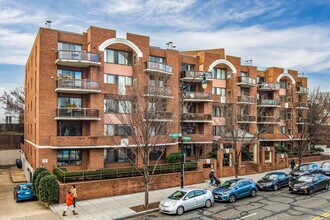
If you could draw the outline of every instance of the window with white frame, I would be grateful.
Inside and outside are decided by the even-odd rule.
[[[213,73],[213,78],[216,79],[226,80],[226,69],[216,68],[214,68]]]
[[[110,84],[114,84],[119,85],[119,84],[128,85],[132,85],[132,81],[133,81],[132,77],[128,76],[124,76],[111,74],[104,74],[104,83]]]
[[[285,126],[281,126],[280,129],[282,134],[285,134],[286,132],[286,127]]]
[[[129,136],[133,134],[133,129],[131,125],[115,124],[105,124],[104,127],[104,135],[107,136]]]
[[[165,63],[165,58],[164,57],[154,56],[149,56],[149,61],[159,63]]]
[[[109,149],[104,149],[104,163],[125,162],[135,162],[135,156],[133,152],[130,148],[111,148]]]
[[[127,65],[132,65],[132,52],[122,51],[110,49],[105,49],[104,54],[104,61],[109,63]]]
[[[225,127],[222,125],[214,125],[216,126],[212,126],[212,135],[215,136],[223,136],[225,131]]]
[[[78,44],[71,43],[59,42],[58,43],[58,50],[64,50],[77,51],[81,51],[82,49],[82,45]]]
[[[115,113],[128,114],[132,113],[132,101],[126,100],[118,100],[108,99],[104,99],[104,112],[107,113]]]
[[[181,70],[184,71],[195,71],[195,65],[194,64],[190,64],[182,63],[182,65]]]
[[[212,90],[212,94],[214,94],[222,96],[226,96],[226,89],[225,88],[217,87],[213,87]]]
[[[212,117],[225,117],[225,107],[217,106],[213,106],[212,109]]]
[[[248,77],[248,72],[242,71],[241,72],[241,76],[246,77]]]

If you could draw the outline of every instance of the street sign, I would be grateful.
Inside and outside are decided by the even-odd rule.
[[[42,163],[48,163],[48,159],[42,159]]]
[[[191,137],[185,136],[181,138],[184,140],[182,141],[191,141],[193,139]]]
[[[177,138],[182,136],[181,133],[176,133],[168,135],[172,138]]]

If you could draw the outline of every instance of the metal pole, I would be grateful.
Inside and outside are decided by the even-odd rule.
[[[183,139],[181,135],[180,146],[181,144],[181,188],[185,187],[184,186],[184,154],[183,143]]]

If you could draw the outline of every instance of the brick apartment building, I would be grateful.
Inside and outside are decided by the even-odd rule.
[[[220,131],[224,125],[224,107],[228,101],[238,106],[248,106],[249,110],[239,111],[242,123],[249,124],[247,130],[252,135],[257,134],[258,126],[265,124],[271,125],[266,133],[258,134],[258,138],[252,142],[240,160],[248,164],[262,166],[267,163],[270,167],[274,161],[274,153],[273,146],[282,145],[291,148],[297,144],[296,140],[306,109],[307,97],[307,79],[299,76],[297,71],[274,67],[262,71],[251,65],[241,65],[241,58],[227,55],[224,49],[181,51],[150,46],[150,37],[127,33],[126,39],[116,38],[116,31],[92,26],[83,34],[40,28],[26,64],[25,81],[25,138],[22,155],[25,169],[31,171],[42,165],[51,170],[56,167],[65,167],[71,170],[81,170],[130,166],[129,162],[123,158],[118,157],[118,151],[126,151],[120,148],[122,139],[120,130],[122,125],[113,123],[114,114],[125,113],[118,110],[114,112],[109,110],[106,103],[112,101],[107,98],[109,94],[117,94],[121,87],[129,88],[135,79],[147,79],[151,87],[160,85],[152,81],[152,71],[169,76],[171,91],[165,101],[180,106],[180,82],[191,84],[184,95],[183,102],[190,102],[189,107],[183,109],[183,132],[188,133],[192,140],[184,144],[188,159],[209,158],[213,147],[220,146],[222,161],[219,167],[231,167],[230,160],[233,156],[226,141],[219,137]],[[180,145],[174,140],[167,144],[166,154],[180,151]],[[207,74],[208,87],[203,91],[200,77],[203,73]],[[232,175],[233,169],[219,171]],[[109,139],[106,135],[117,135],[118,139]],[[260,109],[265,109],[261,115],[257,114]],[[179,119],[172,122],[177,123],[179,132]],[[299,107],[299,113],[293,110]]]

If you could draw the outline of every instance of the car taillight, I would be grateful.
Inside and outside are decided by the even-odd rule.
[[[20,191],[17,191],[17,194],[20,194]]]

